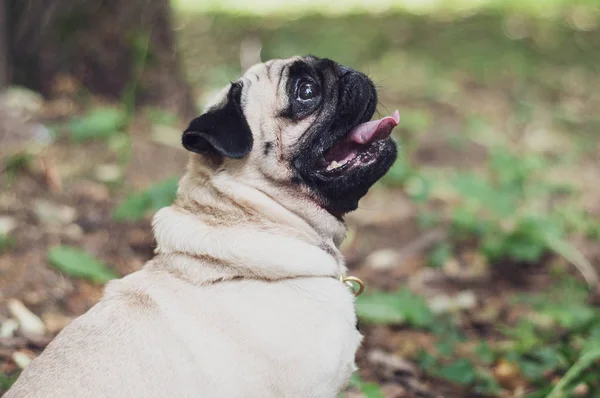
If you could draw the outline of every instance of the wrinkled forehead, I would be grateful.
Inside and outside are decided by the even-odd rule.
[[[263,105],[267,105],[276,108],[282,108],[287,102],[287,96],[283,95],[288,81],[290,77],[290,67],[299,61],[307,61],[307,59],[302,57],[294,57],[285,59],[276,59],[255,65],[248,69],[240,80],[243,84],[242,100],[242,107],[245,108],[250,97],[254,100],[259,100]]]
[[[257,64],[248,69],[246,73],[243,75],[242,80],[247,81],[251,83],[258,82],[262,79],[266,79],[272,83],[277,84],[283,83],[287,77],[288,67],[297,61],[301,61],[303,57],[291,57],[293,58],[271,60],[264,63]]]

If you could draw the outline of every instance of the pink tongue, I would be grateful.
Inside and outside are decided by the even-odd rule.
[[[397,109],[391,116],[388,116],[381,119],[370,121],[359,125],[350,132],[348,136],[348,140],[359,144],[366,144],[378,140],[384,139],[390,136],[392,129],[399,123],[400,117]]]

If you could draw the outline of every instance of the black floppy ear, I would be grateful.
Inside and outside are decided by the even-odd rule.
[[[241,96],[243,86],[241,82],[234,82],[231,87],[224,104],[217,108],[208,111],[192,121],[182,135],[182,144],[187,150],[198,153],[215,152],[222,156],[238,159],[245,157],[253,147],[253,139],[251,131],[241,107]]]

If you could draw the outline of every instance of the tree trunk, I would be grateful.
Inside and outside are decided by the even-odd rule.
[[[5,0],[0,0],[0,92],[7,86],[9,77],[8,74],[8,50],[7,23],[6,12],[7,10]]]
[[[171,23],[170,0],[1,0],[0,4],[7,1],[9,42],[9,51],[12,67],[12,82],[32,88],[47,96],[52,96],[57,86],[57,78],[64,75],[72,77],[92,93],[115,99],[125,100],[127,105],[137,102],[159,106],[189,117],[195,113],[191,91],[183,76],[176,48],[176,42]]]

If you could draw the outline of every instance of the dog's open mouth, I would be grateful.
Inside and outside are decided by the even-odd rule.
[[[376,160],[381,148],[381,143],[385,140],[389,138],[394,127],[398,124],[400,119],[399,112],[396,110],[392,115],[379,119],[360,124],[352,129],[346,136],[336,143],[326,152],[320,163],[320,172],[324,174],[338,174],[353,168],[368,165]]]

